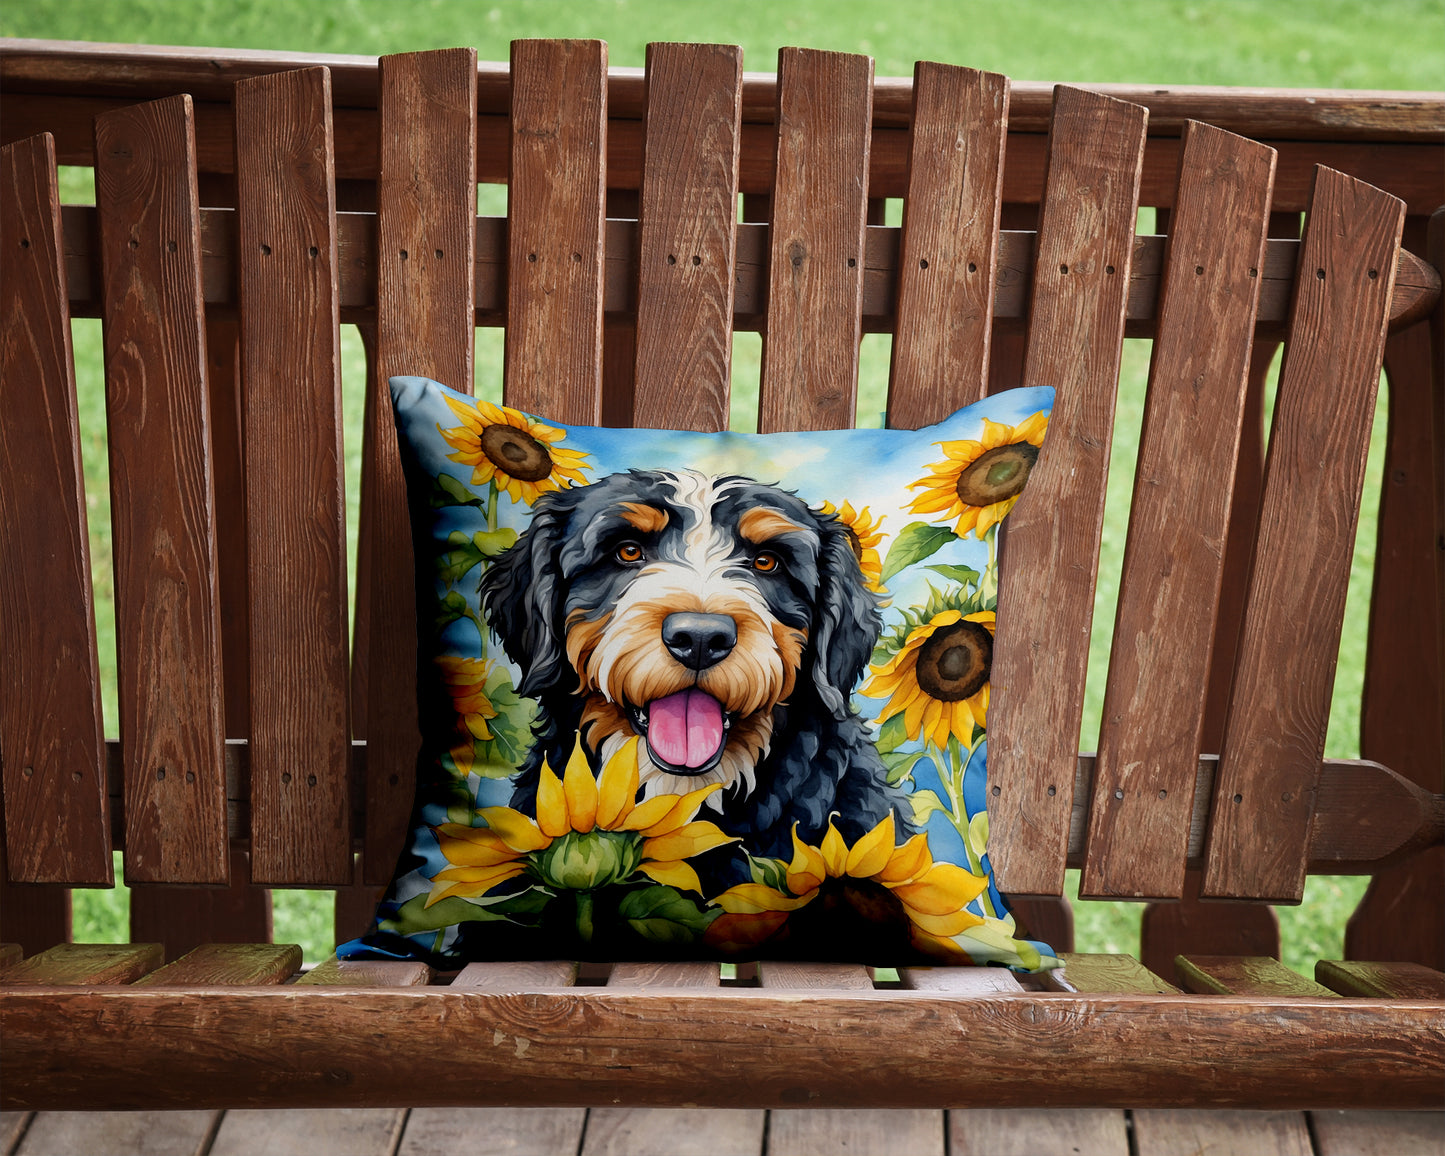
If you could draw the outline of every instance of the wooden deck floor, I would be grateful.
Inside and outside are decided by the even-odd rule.
[[[0,1151],[6,1156],[356,1156],[431,1156],[455,1152],[475,1156],[818,1156],[841,1152],[854,1156],[1214,1156],[1445,1156],[1445,1112],[1274,1112],[1065,1110],[989,1111],[840,1110],[536,1109],[475,1108],[465,1109],[262,1111],[0,1113]]]

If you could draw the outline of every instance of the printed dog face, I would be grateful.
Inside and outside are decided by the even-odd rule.
[[[481,589],[489,620],[524,675],[518,690],[540,701],[539,746],[545,745],[549,726],[566,733],[579,727],[593,756],[605,758],[629,738],[641,735],[641,780],[647,794],[685,792],[713,782],[750,793],[780,724],[797,729],[809,713],[845,718],[849,692],[862,671],[880,630],[876,598],[866,589],[847,527],[786,492],[742,477],[708,477],[694,472],[632,471],[542,496],[526,533],[485,575]]]

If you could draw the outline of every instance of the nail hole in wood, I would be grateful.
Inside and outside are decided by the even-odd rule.
[[[132,250],[138,249],[138,240],[132,237],[128,242],[128,247]]]
[[[1105,269],[1106,275],[1114,275],[1116,271],[1115,266],[1111,265],[1106,265]]]
[[[270,246],[264,243],[260,245],[260,251],[263,256],[270,256],[272,251]]]
[[[1114,798],[1117,800],[1122,800],[1124,797],[1124,793],[1122,789],[1115,788],[1117,789],[1114,792]]]
[[[317,785],[317,776],[314,774],[309,774],[307,780],[308,785],[313,787]]]
[[[169,240],[166,247],[168,252],[173,253],[177,252],[177,243],[173,240]]]
[[[1368,272],[1369,279],[1373,280],[1377,279],[1379,274],[1377,269],[1370,269]]]
[[[856,258],[850,257],[847,262],[849,268],[855,268],[857,264]]]
[[[919,264],[920,269],[927,269],[929,264],[927,259],[920,259]]]
[[[1166,789],[1160,789],[1158,792],[1158,796],[1161,800],[1166,799],[1168,793]]]
[[[535,263],[537,260],[537,255],[534,253],[529,253],[527,259],[529,263]]]
[[[582,259],[580,252],[573,252],[571,256],[573,262],[580,263]]]
[[[696,267],[701,265],[702,261],[701,257],[698,255],[694,255],[692,258],[692,265]]]
[[[1067,275],[1069,271],[1069,268],[1067,264],[1060,264],[1060,270],[1061,274]]]
[[[164,781],[167,772],[165,767],[158,767],[156,774],[157,781]]]
[[[1000,787],[995,785],[991,789],[991,793],[994,797],[998,797],[1000,794]]]
[[[1057,792],[1056,786],[1050,785],[1047,789],[1047,793],[1049,797],[1055,797]]]
[[[23,770],[23,777],[28,778],[33,777],[34,770],[33,766],[26,766]]]
[[[403,248],[400,252],[400,259],[404,261],[409,260],[409,252]]]
[[[1326,274],[1324,269],[1321,268],[1316,270],[1316,278],[1321,281],[1325,280]]]
[[[192,771],[187,771],[185,776],[187,784],[195,782],[195,773]]]
[[[20,242],[21,249],[28,249],[30,246],[30,240],[27,238],[22,238]]]
[[[319,248],[313,245],[308,248],[308,255],[314,259],[319,255]]]
[[[675,255],[669,254],[667,258],[667,263],[671,266],[676,265],[677,259]]]
[[[282,772],[281,779],[282,783],[289,785],[292,779],[290,772]]]
[[[970,273],[976,273],[977,267],[974,262],[969,262],[967,266],[967,271]]]
[[[79,783],[83,780],[83,774],[79,770],[72,773],[71,777],[74,782]]]
[[[1237,804],[1242,803],[1242,794],[1235,794],[1233,797],[1233,802]]]
[[[1258,276],[1258,272],[1257,268],[1250,268],[1248,274],[1251,278],[1255,278]]]
[[[1202,275],[1204,271],[1203,266],[1196,265],[1195,270],[1196,277]]]
[[[441,261],[444,257],[443,250],[437,248],[434,252],[434,257],[437,261]]]
[[[389,775],[389,785],[395,786],[399,784],[399,775],[395,774]]]

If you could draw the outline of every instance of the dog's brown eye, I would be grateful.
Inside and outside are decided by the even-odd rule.
[[[643,560],[643,549],[638,543],[628,541],[617,547],[616,556],[619,561],[628,564],[633,564]]]
[[[782,565],[780,560],[775,554],[764,552],[757,555],[753,560],[753,568],[760,572],[769,573],[778,569]]]

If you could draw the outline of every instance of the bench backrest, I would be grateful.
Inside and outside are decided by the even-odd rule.
[[[478,85],[498,82],[469,49],[385,57],[378,68],[375,211],[339,211],[361,173],[337,170],[336,136],[359,131],[324,67],[258,71],[233,87],[234,207],[201,208],[196,107],[189,95],[105,109],[95,120],[96,210],[59,208],[52,139],[29,136],[3,151],[3,375],[0,384],[0,731],[8,872],[14,881],[105,885],[122,844],[130,882],[225,883],[245,846],[254,883],[332,887],[387,878],[403,833],[417,749],[409,530],[384,381],[412,372],[470,388],[476,324],[505,326],[505,404],[561,421],[720,430],[728,421],[733,330],[764,332],[757,424],[762,431],[852,425],[863,332],[893,334],[888,421],[914,427],[1017,381],[1059,390],[1047,446],[1009,530],[990,712],[991,848],[1005,890],[1059,895],[1066,865],[1083,866],[1086,894],[1178,897],[1187,864],[1204,867],[1206,895],[1297,902],[1307,871],[1380,862],[1425,839],[1430,800],[1373,764],[1323,764],[1324,732],[1386,328],[1430,305],[1439,275],[1400,247],[1404,202],[1329,168],[1279,199],[1276,150],[1199,122],[1183,127],[1166,236],[1136,236],[1148,110],[1097,92],[1059,86],[1038,151],[1042,182],[1036,228],[1004,232],[1010,84],[998,75],[920,63],[904,110],[865,57],[786,48],[780,55],[771,126],[748,119],[740,50],[708,45],[652,45],[631,131],[611,121],[605,44],[538,40],[514,45],[505,118],[479,117]],[[71,301],[95,301],[104,317],[121,736],[109,751],[104,739],[68,321]],[[1078,740],[1122,343],[1127,333],[1155,338],[1135,491],[1097,758],[1080,759]],[[354,628],[350,636],[338,328],[358,321],[369,358]],[[1249,502],[1262,381],[1255,339],[1287,341],[1257,517]],[[506,159],[507,219],[477,217],[475,183]],[[1270,236],[1278,209],[1309,208],[1302,239]],[[878,219],[883,196],[904,198],[901,230]],[[880,127],[875,91],[892,101]]]

